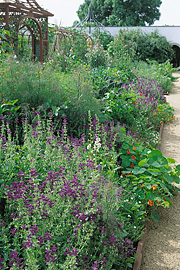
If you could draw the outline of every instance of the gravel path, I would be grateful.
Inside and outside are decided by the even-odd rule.
[[[163,208],[159,210],[160,221],[157,223],[151,220],[148,227],[148,235],[146,240],[142,263],[141,270],[180,270],[180,192],[175,198],[174,198],[172,202],[173,206],[168,209]],[[167,98],[168,103],[174,108],[175,112],[175,120],[171,123],[165,125],[163,131],[160,149],[165,157],[175,158],[176,164],[180,164],[180,72],[176,72],[172,75],[179,78],[174,84],[173,88],[170,94]]]

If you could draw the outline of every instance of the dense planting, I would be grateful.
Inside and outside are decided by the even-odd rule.
[[[109,46],[109,52],[105,51],[98,41],[93,50],[89,50],[82,60],[77,58],[82,52],[81,50],[77,56],[74,48],[66,57],[66,66],[62,66],[62,60],[58,54],[42,65],[25,60],[19,62],[16,57],[8,56],[4,53],[0,63],[1,82],[0,87],[0,233],[0,269],[35,269],[39,270],[52,269],[90,269],[99,270],[132,269],[138,242],[142,235],[144,222],[149,215],[158,222],[157,207],[169,207],[173,196],[178,189],[172,183],[179,183],[180,166],[174,166],[175,161],[164,157],[160,151],[155,149],[159,142],[159,129],[162,124],[173,119],[173,109],[167,103],[163,94],[171,89],[172,67],[169,61],[160,65],[156,62],[142,63],[134,63],[132,56],[121,44],[114,43]]]
[[[64,117],[62,127],[55,136],[51,113],[47,121],[41,120],[37,111],[37,118],[33,125],[29,125],[26,119],[23,119],[24,143],[21,147],[17,144],[18,138],[14,137],[14,143],[11,139],[11,131],[8,124],[2,118],[1,141],[1,203],[5,202],[4,207],[1,211],[1,269],[7,269],[8,266],[13,266],[16,270],[24,267],[40,269],[84,269],[86,264],[86,269],[124,269],[132,264],[135,250],[132,240],[137,241],[141,234],[142,224],[148,209],[148,205],[169,205],[173,180],[178,181],[177,170],[172,170],[165,158],[158,152],[151,151],[141,146],[130,136],[126,137],[125,129],[119,125],[115,130],[113,123],[106,122],[100,126],[96,118],[90,124],[90,133],[88,138],[84,133],[79,140],[67,136],[68,123]]]

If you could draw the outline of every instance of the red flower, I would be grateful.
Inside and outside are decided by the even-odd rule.
[[[137,158],[133,155],[132,154],[131,159],[135,160]]]
[[[153,206],[154,206],[154,201],[153,200],[149,200],[148,203],[148,205]]]
[[[134,106],[136,103],[134,100],[133,102]]]
[[[127,150],[127,154],[131,154],[129,150],[129,147]]]
[[[153,185],[152,186],[153,190],[156,190],[157,188],[157,186]]]
[[[134,164],[132,162],[131,165],[129,167],[133,169],[134,168]]]

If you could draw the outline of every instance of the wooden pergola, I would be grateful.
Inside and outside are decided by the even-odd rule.
[[[6,30],[10,30],[10,40],[13,45],[15,53],[19,56],[19,46],[18,37],[20,30],[26,27],[29,31],[31,35],[32,39],[32,51],[33,59],[36,59],[43,63],[45,57],[48,52],[48,17],[53,16],[53,14],[44,9],[34,0],[0,0],[0,28]]]

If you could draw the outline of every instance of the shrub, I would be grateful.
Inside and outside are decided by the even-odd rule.
[[[142,61],[138,63],[134,69],[134,74],[135,72],[136,76],[142,76],[147,77],[151,79],[153,79],[157,81],[157,83],[161,84],[162,87],[164,91],[164,93],[172,91],[171,90],[172,86],[172,82],[174,79],[172,75],[172,72],[175,70],[169,60],[161,64],[160,64],[156,61],[155,60],[151,61],[147,59],[147,63]]]
[[[133,51],[134,57],[138,60],[146,61],[146,59],[152,60],[156,60],[158,63],[162,63],[167,61],[168,60],[172,60],[174,52],[173,51],[172,45],[169,43],[165,37],[160,35],[157,30],[149,34],[147,33],[143,33],[143,31],[139,29],[137,30],[120,30],[119,34],[117,38],[118,42],[124,47],[126,52],[131,55],[131,51]]]

